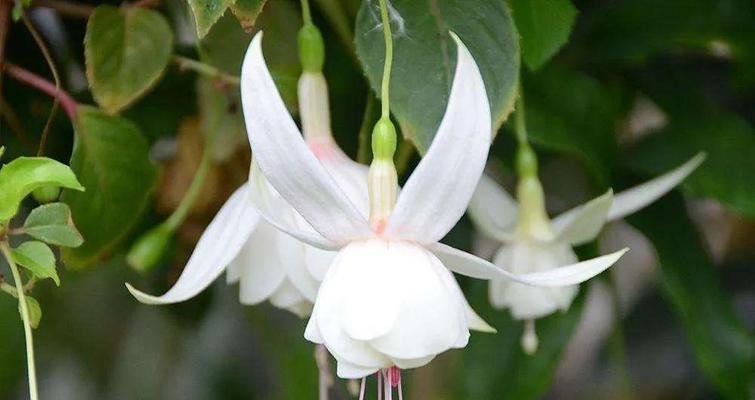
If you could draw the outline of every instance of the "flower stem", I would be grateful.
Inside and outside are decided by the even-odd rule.
[[[224,72],[213,66],[185,57],[177,55],[173,55],[172,60],[180,69],[188,69],[204,75],[218,79],[226,83],[231,84],[236,86],[240,85],[240,78],[236,76]]]
[[[358,138],[359,142],[357,156],[357,161],[363,164],[368,163],[370,155],[370,137],[371,129],[374,124],[376,115],[375,99],[371,91],[370,91],[367,96],[363,118],[363,120],[359,130]]]
[[[516,100],[515,113],[515,132],[517,140],[520,146],[527,144],[527,135],[525,115],[525,109],[523,95],[523,90],[520,84],[519,90],[519,94]]]
[[[309,1],[307,0],[301,0],[301,4],[303,21],[304,25],[307,25],[312,24],[311,12],[310,9]]]
[[[14,279],[25,333],[26,343],[27,361],[30,399],[34,400],[38,399],[33,341],[32,331],[29,312],[26,301],[26,296],[24,292],[20,274],[11,254],[7,241],[4,241],[0,243],[0,248],[8,263]]]
[[[211,146],[205,145],[202,157],[199,165],[195,173],[192,181],[186,193],[177,207],[170,216],[163,224],[171,231],[175,231],[183,222],[194,204],[197,197],[200,192],[203,185],[211,164]]]
[[[381,17],[383,26],[383,31],[385,46],[385,57],[381,88],[382,116],[384,118],[389,118],[390,112],[389,102],[390,98],[389,96],[390,76],[392,70],[393,54],[393,43],[389,17],[386,2],[388,0],[379,0]]]

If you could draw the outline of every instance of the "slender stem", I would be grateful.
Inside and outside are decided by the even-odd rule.
[[[32,331],[29,312],[26,301],[26,296],[24,292],[20,274],[16,265],[11,255],[10,249],[7,242],[4,241],[0,243],[0,248],[8,263],[14,279],[19,302],[26,340],[27,361],[30,398],[32,400],[38,400],[35,363]]]
[[[7,293],[12,296],[12,297],[17,298],[18,296],[16,288],[9,284],[5,282],[0,282],[0,291]]]
[[[310,8],[309,1],[307,0],[301,0],[302,15],[303,19],[303,24],[306,25],[312,24],[312,21]]]
[[[37,156],[43,156],[45,146],[51,125],[59,106],[59,94],[61,89],[61,85],[58,72],[53,59],[45,43],[32,23],[27,16],[25,12],[22,11],[21,15],[23,21],[41,52],[53,76],[56,90],[56,95],[53,99],[53,104],[44,127],[43,130],[38,147]]]
[[[2,66],[5,60],[7,37],[8,39],[8,33],[11,25],[10,23],[11,9],[13,5],[13,1],[9,0],[0,0],[0,66]],[[2,69],[0,69],[0,97],[3,93],[2,86]]]
[[[160,4],[160,0],[139,0],[129,4],[129,8],[130,7],[149,8],[154,7]]]
[[[325,346],[318,344],[315,349],[315,360],[318,368],[319,376],[319,400],[328,400],[329,396],[329,389],[332,383],[332,378],[329,371],[328,354]]]
[[[367,98],[364,111],[363,120],[359,130],[358,139],[359,145],[358,143],[357,162],[364,164],[368,163],[371,152],[371,131],[374,124],[376,110],[375,109],[375,100],[371,91],[368,91]]]
[[[386,0],[379,0],[385,46],[385,58],[384,65],[381,88],[382,116],[384,118],[389,118],[390,114],[389,99],[390,74],[392,70],[393,54],[393,44],[389,18],[387,9]]]
[[[17,80],[41,91],[54,98],[57,97],[72,122],[76,120],[76,111],[78,104],[68,93],[63,90],[58,90],[55,85],[44,78],[18,66],[7,62],[4,67],[9,76],[11,76]]]
[[[231,84],[236,86],[240,85],[240,78],[236,76],[226,73],[213,66],[182,56],[174,55],[171,60],[181,69],[194,70],[192,71],[218,79],[226,83]]]
[[[523,92],[520,84],[519,94],[516,100],[515,115],[515,129],[516,137],[520,145],[523,145],[527,143],[527,135],[525,115],[525,108],[523,96]]]
[[[211,162],[211,155],[210,146],[206,145],[199,165],[196,171],[192,181],[184,196],[178,206],[164,223],[167,228],[171,231],[175,231],[183,222],[194,204],[197,197],[200,192],[208,173]]]

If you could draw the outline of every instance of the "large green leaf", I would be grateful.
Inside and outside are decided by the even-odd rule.
[[[194,14],[197,31],[199,38],[203,38],[210,30],[210,29],[223,15],[229,6],[233,4],[235,0],[189,0],[189,4]]]
[[[509,0],[516,26],[521,36],[520,42],[523,60],[531,70],[537,70],[549,60],[568,40],[577,14],[576,8],[571,4],[570,0]]]
[[[13,261],[25,268],[35,277],[39,279],[51,278],[58,286],[60,282],[55,266],[55,256],[51,249],[44,243],[37,241],[31,241],[23,243],[12,250]]]
[[[421,152],[427,151],[444,113],[455,68],[456,47],[448,32],[454,31],[469,49],[481,71],[489,99],[495,130],[503,123],[513,108],[519,73],[519,51],[518,36],[510,13],[504,1],[491,0],[444,0],[430,1],[396,0],[391,3],[396,11],[393,24],[394,40],[394,61],[391,79],[391,108],[398,120],[405,137],[410,138]],[[357,18],[355,41],[358,55],[373,89],[379,92],[384,60],[384,46],[379,14],[376,8],[377,2],[364,2]]]
[[[98,6],[88,21],[85,39],[85,52],[87,76],[94,98],[103,109],[110,113],[116,113],[136,100],[157,82],[168,64],[173,44],[172,32],[166,20],[156,11],[138,7],[126,7]]]
[[[66,165],[52,159],[41,157],[20,157],[3,166],[0,170],[0,221],[4,221],[14,217],[22,200],[30,193],[36,189],[48,186],[58,186],[80,191],[84,189],[77,179],[73,171]]]
[[[666,171],[684,162],[699,151],[707,151],[708,157],[695,173],[683,182],[682,189],[695,196],[714,198],[735,212],[751,217],[755,217],[755,180],[752,175],[755,170],[755,131],[746,121],[733,114],[704,114],[686,115],[676,119],[672,117],[671,122],[668,126],[639,143],[626,157],[626,163],[640,171],[656,174]]]
[[[660,264],[660,278],[664,295],[668,298],[685,329],[688,338],[694,350],[698,365],[723,397],[731,399],[752,398],[751,385],[755,368],[755,340],[737,317],[721,286],[714,267],[699,237],[687,215],[681,197],[675,194],[665,198],[648,208],[629,218],[629,222],[643,232],[655,246]]]
[[[52,203],[40,206],[31,211],[25,222],[23,227],[26,234],[50,244],[67,247],[77,247],[83,243],[83,238],[76,228],[71,217],[71,212],[68,206],[63,203]]]
[[[539,346],[536,354],[528,355],[521,350],[520,339],[522,332],[522,322],[511,318],[508,312],[492,309],[487,302],[487,282],[476,282],[469,294],[470,302],[485,320],[497,329],[498,333],[494,334],[473,333],[468,345],[461,354],[464,372],[459,376],[458,397],[466,399],[541,399],[549,387],[562,353],[582,313],[584,302],[584,290],[576,299],[568,311],[564,313],[556,313],[546,318],[537,320],[536,327],[539,340]]]
[[[608,183],[616,152],[615,129],[623,105],[620,94],[615,90],[601,85],[597,80],[582,74],[555,68],[547,68],[534,75],[528,75],[524,82],[527,127],[531,140],[536,144],[555,151],[567,153],[579,159],[603,186]]]
[[[73,216],[86,242],[77,249],[63,249],[63,258],[69,267],[79,268],[87,266],[112,249],[129,230],[144,209],[156,178],[156,167],[148,158],[148,144],[137,127],[124,118],[107,115],[95,108],[83,106],[79,108],[79,116],[76,128],[77,136],[70,165],[89,189],[86,193],[64,192],[61,200],[70,206]]]

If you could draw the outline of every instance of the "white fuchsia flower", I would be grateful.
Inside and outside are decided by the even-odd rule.
[[[195,296],[209,285],[225,270],[228,284],[240,282],[239,296],[242,304],[251,305],[268,300],[277,307],[286,309],[302,317],[309,315],[319,286],[336,253],[315,248],[285,234],[263,220],[249,196],[264,199],[271,212],[301,229],[317,235],[303,218],[262,178],[243,185],[229,198],[202,235],[191,257],[175,285],[162,296],[150,296],[139,291],[127,284],[128,289],[141,302],[151,304],[165,304],[183,301]],[[362,215],[368,214],[367,167],[350,160],[337,145],[331,135],[327,84],[321,72],[305,71],[300,78],[298,87],[300,112],[305,140],[315,158]],[[250,173],[257,177],[261,175],[253,173],[257,166],[253,163]]]
[[[338,362],[337,374],[344,378],[359,378],[389,367],[410,368],[422,366],[443,351],[466,346],[470,329],[491,330],[471,309],[450,270],[476,278],[508,278],[532,285],[559,286],[577,284],[599,273],[619,257],[621,252],[559,270],[516,276],[482,259],[439,242],[463,215],[483,170],[491,139],[491,118],[485,88],[478,68],[469,52],[456,36],[457,50],[456,70],[446,110],[431,146],[399,194],[395,169],[392,160],[396,139],[380,141],[380,135],[394,129],[389,121],[379,122],[373,135],[374,159],[369,173],[370,209],[368,220],[304,143],[276,88],[263,57],[261,46],[262,35],[258,33],[252,41],[244,61],[241,80],[242,100],[250,143],[262,174],[278,192],[320,235],[305,231],[284,219],[261,198],[254,199],[260,211],[270,223],[307,243],[326,249],[338,249],[338,254],[323,279],[305,334],[306,339],[325,345]]]
[[[652,180],[614,195],[611,191],[550,220],[546,213],[542,189],[536,177],[523,177],[518,186],[519,204],[500,186],[485,175],[481,178],[469,208],[470,215],[477,228],[485,235],[503,244],[493,256],[493,262],[501,269],[517,274],[544,272],[561,268],[577,262],[577,258],[571,247],[594,241],[606,223],[620,219],[648,205],[670,191],[694,171],[705,158],[705,154],[698,154],[681,166]],[[558,310],[568,310],[578,291],[578,285],[550,288],[538,288],[502,279],[493,279],[489,286],[489,300],[496,309],[509,309],[514,318],[527,321],[521,345],[529,354],[537,349],[537,338],[534,327],[534,320],[548,315]]]

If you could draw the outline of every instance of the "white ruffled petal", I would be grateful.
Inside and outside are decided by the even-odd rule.
[[[427,364],[433,360],[437,356],[434,354],[429,356],[411,359],[391,358],[392,363],[397,367],[401,369],[405,369],[418,368],[423,366]]]
[[[608,220],[615,220],[620,219],[641,209],[658,199],[678,185],[688,176],[706,159],[706,153],[699,153],[684,164],[669,172],[647,182],[624,191],[617,194],[614,198],[613,204],[608,213]]]
[[[457,44],[457,59],[455,76],[450,93],[447,108],[431,146],[405,185],[398,199],[385,231],[386,237],[410,239],[426,244],[440,240],[460,219],[467,207],[483,170],[491,139],[491,115],[485,88],[478,68],[470,53],[457,36],[452,34]]]
[[[521,284],[513,281],[493,280],[490,284],[489,292],[491,304],[498,309],[509,308],[513,317],[519,319],[534,319],[546,316],[558,310],[567,310],[579,290],[577,285],[558,287],[539,288]],[[568,245],[564,244],[548,245],[519,243],[503,247],[496,255],[493,262],[500,267],[518,274],[551,270],[563,266],[567,266],[577,262],[576,256]]]
[[[624,249],[611,254],[574,264],[558,268],[551,271],[522,274],[514,274],[498,267],[488,261],[441,243],[435,243],[429,247],[443,262],[452,271],[475,278],[484,279],[508,279],[528,285],[539,287],[557,287],[578,284],[591,278],[613,265],[628,249]]]
[[[394,297],[398,299],[398,317],[390,331],[385,334],[370,341],[371,346],[390,357],[409,360],[432,356],[454,347],[460,334],[468,334],[464,302],[454,288],[456,284],[452,275],[435,256],[424,248],[412,243],[402,242],[389,242],[389,250],[380,267],[391,277],[388,286],[381,287],[382,299]],[[390,308],[394,304],[383,304],[383,312],[393,312]]]
[[[288,113],[267,67],[262,53],[260,32],[253,39],[246,54],[242,67],[241,80],[241,95],[249,141],[256,161],[267,179],[286,201],[310,223],[314,229],[334,243],[342,245],[354,238],[370,236],[370,230],[367,221],[341,190],[306,145],[292,118]]]
[[[338,377],[344,379],[359,379],[363,377],[368,376],[375,373],[379,371],[382,367],[366,367],[351,363],[342,359],[337,359],[337,365],[336,372]]]
[[[288,279],[291,283],[308,302],[314,303],[320,283],[309,271],[308,267],[305,260],[305,247],[312,247],[302,243],[295,239],[284,234],[281,234],[277,241],[277,247],[282,266]]]
[[[468,208],[468,213],[477,228],[483,233],[489,237],[502,241],[509,241],[513,239],[511,232],[518,217],[518,206],[515,200],[499,185],[489,177],[483,174],[476,188]]]
[[[605,224],[607,216],[613,200],[613,192],[609,189],[606,193],[580,206],[561,214],[552,221],[552,227],[556,237],[555,241],[566,243],[574,246],[586,243],[595,239]]]
[[[258,214],[248,199],[249,186],[245,184],[235,191],[223,206],[201,236],[187,264],[178,280],[172,288],[162,296],[152,296],[137,290],[126,282],[126,286],[133,296],[143,303],[150,304],[164,304],[180,302],[195,296],[212,283],[223,271],[244,245],[260,219]]]

